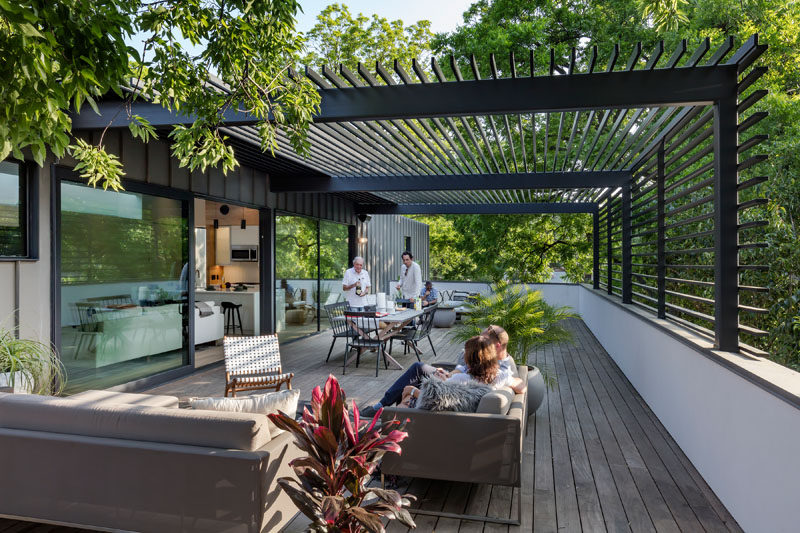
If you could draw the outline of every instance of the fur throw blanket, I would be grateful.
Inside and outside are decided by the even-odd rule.
[[[421,382],[420,393],[415,406],[420,409],[436,411],[475,412],[483,396],[492,390],[491,386],[477,382],[459,383],[447,383],[435,377],[430,377]]]

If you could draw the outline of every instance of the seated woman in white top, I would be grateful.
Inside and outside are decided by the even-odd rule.
[[[479,335],[469,339],[465,344],[465,351],[464,356],[466,367],[466,373],[455,372],[444,380],[449,383],[465,383],[471,381],[489,385],[493,388],[511,387],[515,392],[521,392],[525,389],[525,385],[520,378],[514,377],[508,373],[501,372],[496,353],[495,344],[488,336]],[[412,398],[418,398],[420,392],[418,388],[408,385],[403,392],[403,400],[400,406],[410,406]]]

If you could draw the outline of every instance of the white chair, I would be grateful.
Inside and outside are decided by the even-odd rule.
[[[225,337],[223,342],[224,346],[224,357],[226,373],[225,397],[230,392],[233,397],[237,391],[268,389],[279,390],[283,383],[287,383],[287,388],[291,389],[291,381],[294,373],[283,373],[281,364],[278,339],[277,335],[272,335],[241,337]]]

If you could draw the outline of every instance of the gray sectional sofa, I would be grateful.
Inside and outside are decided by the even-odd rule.
[[[0,516],[111,530],[166,532],[261,532],[278,530],[294,516],[296,508],[276,483],[278,477],[293,475],[287,463],[301,454],[288,433],[271,434],[266,415],[177,409],[177,398],[97,391],[65,398],[0,393],[0,472]]]

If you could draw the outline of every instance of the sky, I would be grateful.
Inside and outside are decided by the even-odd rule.
[[[361,12],[369,17],[376,14],[390,20],[401,19],[406,26],[415,23],[419,20],[430,20],[433,33],[450,32],[463,23],[462,13],[472,4],[474,0],[339,0],[338,3],[347,5],[350,11],[354,16]],[[336,0],[299,0],[304,13],[298,13],[298,30],[304,32],[312,28],[316,21],[316,17],[326,6],[336,2]]]

